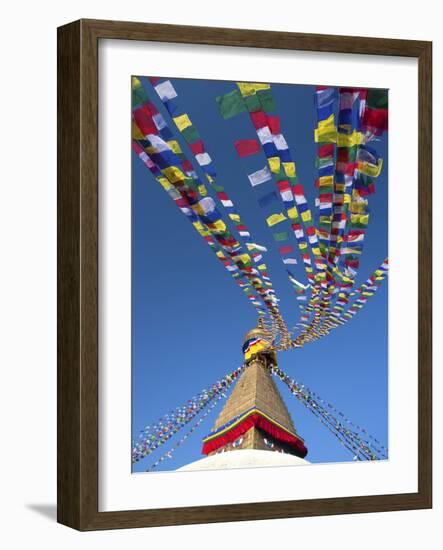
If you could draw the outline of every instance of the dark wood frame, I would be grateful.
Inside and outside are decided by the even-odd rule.
[[[432,42],[322,35],[92,20],[80,20],[58,28],[58,522],[80,530],[91,530],[278,518],[430,508],[432,504],[432,406],[431,331],[432,237],[431,233],[432,107]],[[98,43],[99,39],[117,39],[232,46],[409,57],[418,58],[419,72],[419,170],[419,355],[418,367],[419,439],[418,493],[291,501],[108,512],[98,512],[98,284],[97,276],[98,240],[97,234],[98,192],[98,132],[97,121],[98,99]]]

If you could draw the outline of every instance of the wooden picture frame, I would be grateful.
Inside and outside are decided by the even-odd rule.
[[[431,230],[432,110],[431,105],[432,43],[420,41],[321,35],[94,20],[80,20],[58,28],[58,522],[80,530],[92,530],[248,520],[428,508],[432,507],[431,329],[432,239]],[[419,113],[418,127],[419,139],[419,282],[418,435],[418,493],[306,500],[108,512],[98,512],[98,189],[98,43],[100,39],[131,40],[245,47],[410,57],[418,59]]]

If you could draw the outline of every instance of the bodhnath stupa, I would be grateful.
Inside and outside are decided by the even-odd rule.
[[[204,438],[202,453],[207,456],[178,469],[183,471],[291,465],[301,465],[309,463],[304,459],[308,452],[303,439],[298,435],[290,414],[271,375],[271,369],[277,365],[277,355],[271,348],[272,336],[259,320],[258,326],[249,331],[244,338],[243,347],[246,368],[240,377],[208,436]]]

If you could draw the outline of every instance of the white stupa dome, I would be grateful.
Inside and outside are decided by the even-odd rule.
[[[251,449],[239,449],[220,453],[209,456],[193,462],[177,469],[177,471],[188,471],[211,470],[249,468],[287,466],[297,466],[309,464],[310,463],[306,460],[291,454],[263,450]]]

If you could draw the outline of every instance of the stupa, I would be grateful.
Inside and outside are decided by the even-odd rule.
[[[208,436],[204,438],[202,452],[207,457],[184,466],[179,470],[198,470],[306,464],[307,449],[303,439],[298,435],[290,414],[272,377],[270,369],[277,364],[277,355],[272,349],[272,335],[264,327],[260,320],[258,325],[247,333],[243,342],[243,350],[246,367],[232,391]]]

